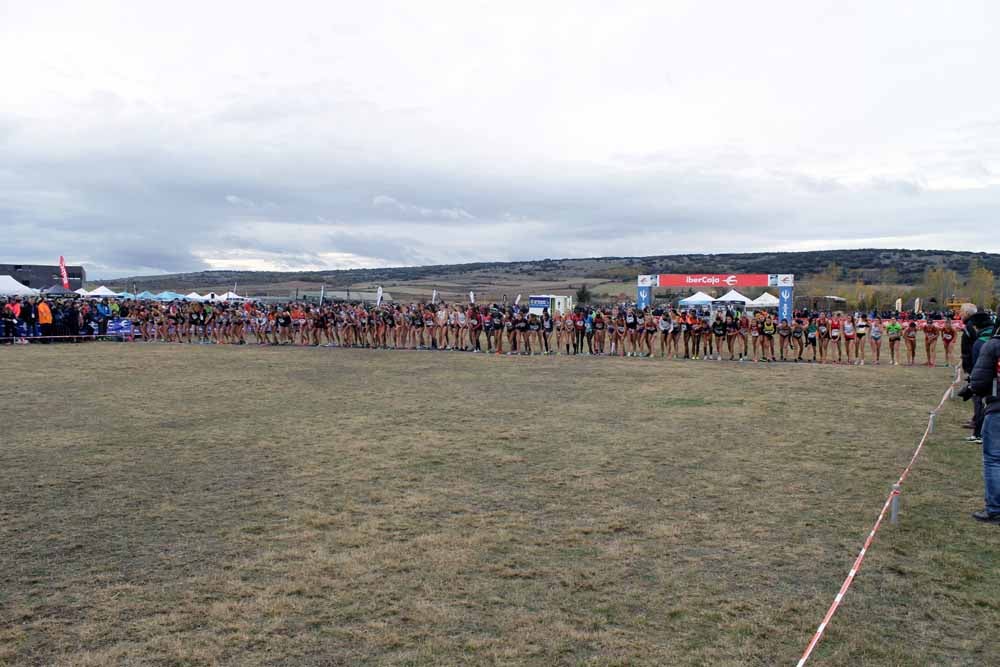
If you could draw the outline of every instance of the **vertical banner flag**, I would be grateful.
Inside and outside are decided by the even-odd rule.
[[[636,304],[639,309],[643,309],[649,306],[652,300],[652,288],[659,284],[659,280],[660,276],[656,275],[639,275],[637,281],[637,293]]]
[[[378,286],[377,291],[377,301],[376,305],[377,307],[381,306],[383,298],[383,290],[382,286]]]
[[[515,300],[514,304],[515,306],[519,305],[522,295],[520,294],[518,294]]]
[[[432,305],[436,304],[437,296],[438,294],[436,289],[432,291],[432,296],[431,303]]]
[[[325,284],[321,285],[320,305],[323,305],[324,301],[325,291]]]
[[[900,313],[903,309],[903,303],[902,298],[897,298],[895,302],[895,310]]]
[[[69,289],[70,287],[64,256],[60,256],[59,261],[59,265],[62,284],[64,289]]]
[[[475,304],[475,296],[473,291],[469,291],[469,299],[471,304]]]
[[[637,297],[636,304],[639,309],[643,309],[649,306],[651,302],[652,288],[649,286],[639,286],[637,289]]]
[[[786,320],[790,323],[792,321],[794,312],[793,305],[793,287],[780,287],[779,292],[778,321]]]
[[[920,298],[916,298],[914,306],[914,312],[918,314],[922,312],[921,307],[921,300]]]

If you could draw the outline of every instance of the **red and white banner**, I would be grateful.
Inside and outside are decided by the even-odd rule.
[[[59,265],[61,277],[62,285],[64,289],[69,289],[70,285],[65,261],[64,256],[60,256],[59,261]]]
[[[791,285],[791,282],[778,283],[779,276],[772,274],[659,274],[656,286],[663,287],[703,288],[708,287],[730,288],[745,287],[761,287]]]

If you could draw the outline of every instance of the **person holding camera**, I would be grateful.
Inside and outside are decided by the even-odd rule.
[[[973,513],[973,518],[980,521],[1000,525],[1000,396],[998,396],[998,384],[1000,384],[1000,334],[994,334],[988,341],[977,341],[976,360],[969,378],[969,383],[962,393],[963,398],[973,395],[983,398],[983,419],[981,427],[983,451],[983,471],[985,494],[985,509]]]

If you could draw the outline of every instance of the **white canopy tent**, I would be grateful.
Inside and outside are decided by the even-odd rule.
[[[711,305],[714,299],[703,292],[700,291],[684,299],[682,299],[678,302],[680,306],[704,306]]]
[[[245,301],[246,299],[231,291],[230,291],[225,294],[217,298],[221,301]]]
[[[750,305],[756,308],[776,308],[779,304],[779,299],[766,291],[757,298],[752,301]]]
[[[194,291],[184,296],[190,300],[199,302],[204,300],[205,298],[200,295]]]
[[[31,296],[38,295],[39,291],[22,284],[11,276],[7,275],[0,275],[0,295],[9,296]]]
[[[85,289],[84,288],[80,288],[76,290],[75,289],[75,293],[79,295],[84,297],[89,296],[89,292]]]
[[[730,291],[715,301],[720,302],[748,305],[752,303],[752,300],[745,296],[735,290],[730,290]]]
[[[92,297],[117,297],[119,293],[116,293],[103,285],[87,293],[87,296]]]

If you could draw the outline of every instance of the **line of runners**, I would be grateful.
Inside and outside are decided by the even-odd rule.
[[[937,365],[938,339],[943,343],[944,363],[951,365],[958,332],[950,319],[940,329],[932,323],[920,328],[916,322],[827,313],[780,322],[772,314],[717,313],[713,316],[675,309],[579,308],[570,314],[529,314],[528,309],[495,305],[387,304],[377,307],[346,303],[326,306],[292,303],[282,306],[266,306],[251,302],[240,304],[209,304],[176,302],[168,304],[140,303],[128,314],[144,340],[195,343],[337,346],[373,348],[459,350],[500,354],[577,354],[766,361],[806,361],[824,363],[881,363],[885,340],[890,364],[913,364],[922,338],[928,366]]]

